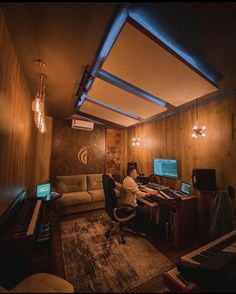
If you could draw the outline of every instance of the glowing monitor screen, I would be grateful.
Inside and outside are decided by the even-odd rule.
[[[182,181],[180,191],[185,194],[188,195],[190,194],[191,186],[190,184],[183,182]]]
[[[178,175],[177,160],[171,159],[154,159],[153,161],[154,173],[156,176],[160,176],[174,179],[178,179]]]
[[[43,198],[45,197],[50,198],[51,188],[51,184],[49,183],[44,183],[46,184],[41,184],[36,186],[36,197],[39,198]]]

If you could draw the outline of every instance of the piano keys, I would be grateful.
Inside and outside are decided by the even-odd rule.
[[[236,255],[236,229],[228,233],[213,241],[195,250],[188,254],[181,257],[181,261],[189,263],[194,265],[198,265],[202,263],[204,261],[212,257],[216,254],[222,252],[220,251],[229,252],[234,252]]]
[[[177,263],[177,267],[180,272],[184,277],[193,282],[200,285],[205,289],[222,292],[236,292],[236,229],[209,243],[181,257],[179,262]]]
[[[26,191],[22,191],[19,196],[9,209],[9,213],[6,213],[8,219],[4,220],[3,237],[0,243],[0,257],[1,261],[0,270],[1,282],[6,288],[12,286],[12,283],[18,282],[30,273],[30,266],[33,250],[38,236],[43,210],[44,203],[41,199],[31,198],[27,198]]]

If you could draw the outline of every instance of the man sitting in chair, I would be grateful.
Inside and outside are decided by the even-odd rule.
[[[125,197],[124,198],[124,204],[128,204],[134,207],[136,211],[136,215],[134,219],[134,227],[133,229],[138,232],[142,232],[149,235],[151,232],[151,228],[152,224],[150,218],[149,212],[145,207],[141,206],[140,207],[137,203],[136,197],[144,197],[150,195],[150,193],[146,193],[139,190],[137,183],[135,181],[138,175],[136,169],[133,167],[131,167],[127,169],[127,175],[124,180],[123,183],[123,187],[126,193]]]

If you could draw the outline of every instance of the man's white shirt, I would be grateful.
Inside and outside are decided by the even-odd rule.
[[[125,190],[126,193],[125,198],[125,204],[128,204],[134,206],[132,207],[136,207],[137,205],[137,197],[143,197],[149,194],[141,191],[140,191],[137,184],[132,177],[128,176],[126,176],[123,182],[123,186]]]

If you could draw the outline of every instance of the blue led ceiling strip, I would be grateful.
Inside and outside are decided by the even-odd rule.
[[[105,81],[118,87],[127,91],[140,97],[144,98],[162,106],[167,108],[171,108],[175,107],[171,104],[147,92],[123,80],[115,76],[108,72],[103,70],[99,70],[97,74],[97,77]]]
[[[121,114],[136,120],[141,121],[142,119],[142,118],[136,115],[132,114],[129,113],[116,107],[109,105],[105,103],[89,97],[87,96],[86,100],[99,105],[108,109],[112,111],[114,111]]]
[[[79,110],[79,108],[82,104],[85,98],[87,93],[91,87],[98,70],[102,65],[110,51],[117,37],[123,26],[124,25],[128,15],[128,11],[127,11],[129,4],[125,3],[126,4],[122,4],[110,27],[107,31],[103,39],[97,52],[96,57],[94,63],[90,69],[89,74],[87,79],[82,86],[83,86],[84,91],[82,95],[81,94],[76,104],[76,109]]]

